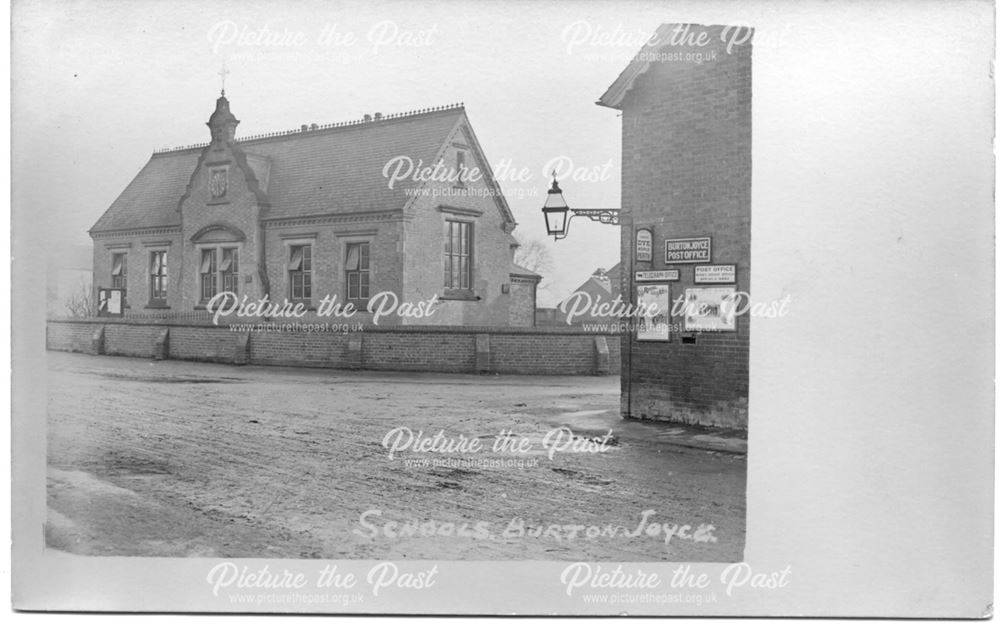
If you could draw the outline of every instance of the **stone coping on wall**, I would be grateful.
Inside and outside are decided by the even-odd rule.
[[[377,325],[368,323],[344,333],[356,332],[375,333],[381,332],[466,334],[521,335],[525,334],[548,335],[621,336],[622,332],[618,330],[587,330],[580,327],[545,326],[541,327],[433,325]],[[201,327],[216,328],[229,330],[230,324],[257,324],[261,323],[282,324],[355,324],[349,320],[321,318],[311,318],[295,319],[281,318],[266,320],[257,318],[249,319],[220,320],[219,324],[213,324],[211,320],[99,317],[97,318],[49,318],[46,323],[97,324],[110,325],[114,324],[144,326]],[[610,320],[606,322],[594,322],[594,324],[619,324],[620,320]]]
[[[543,375],[607,375],[620,373],[620,342],[611,335],[571,329],[441,326],[365,326],[343,330],[328,328],[309,329],[307,320],[298,327],[263,329],[232,328],[226,323],[215,326],[209,321],[102,318],[70,319],[47,322],[46,343],[49,350],[168,359],[212,361],[232,364],[279,365],[344,369],[404,370],[435,372]]]

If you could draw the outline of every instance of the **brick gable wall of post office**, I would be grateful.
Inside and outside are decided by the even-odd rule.
[[[544,375],[592,375],[598,373],[598,344],[608,346],[606,374],[619,374],[621,364],[618,337],[563,329],[514,329],[507,327],[420,326],[390,327],[367,326],[357,332],[233,332],[226,325],[216,326],[208,322],[110,318],[50,320],[47,325],[47,347],[51,350],[94,353],[92,338],[103,328],[105,354],[153,358],[156,353],[156,342],[168,330],[168,357],[174,359],[269,365],[465,373],[476,373],[481,370],[477,356],[477,336],[481,350],[488,346],[487,373]],[[351,356],[351,341],[361,346],[360,355]]]
[[[690,287],[734,286],[737,291],[750,292],[751,57],[749,44],[726,50],[717,31],[711,34],[717,58],[703,63],[654,63],[638,78],[623,102],[623,217],[622,224],[623,292],[635,299],[634,271],[641,270],[680,269],[680,280],[669,283],[672,302]],[[749,317],[739,316],[736,332],[672,332],[668,342],[640,342],[623,338],[622,411],[629,417],[746,428],[748,416]],[[737,285],[694,285],[694,264],[666,264],[664,257],[664,239],[711,236],[713,264],[736,264]],[[637,262],[633,255],[634,230],[645,227],[653,231],[653,261]],[[670,324],[684,326],[683,315],[671,315]]]

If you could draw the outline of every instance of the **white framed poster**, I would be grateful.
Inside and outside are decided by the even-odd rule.
[[[122,289],[114,289],[100,288],[98,291],[98,308],[97,310],[98,316],[123,316],[124,293]]]
[[[666,284],[645,284],[637,286],[638,319],[637,341],[669,341],[670,303],[670,286]]]
[[[735,304],[736,292],[734,287],[723,287],[721,288],[690,288],[685,291],[684,312],[684,318],[685,330],[712,331],[732,331],[736,329],[735,314]]]

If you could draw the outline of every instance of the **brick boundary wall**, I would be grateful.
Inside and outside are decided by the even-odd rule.
[[[260,332],[231,330],[227,324],[214,325],[200,321],[105,318],[97,319],[55,319],[47,321],[46,344],[48,350],[114,355],[244,364],[378,370],[545,375],[618,375],[621,370],[620,344],[616,335],[587,332],[574,328],[532,328],[440,326],[363,326],[361,330],[349,332],[317,331]]]

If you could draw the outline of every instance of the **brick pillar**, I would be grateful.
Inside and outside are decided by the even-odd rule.
[[[607,375],[610,373],[609,350],[606,338],[603,336],[594,337],[595,353],[595,374],[600,375]]]
[[[160,333],[154,345],[154,350],[153,355],[155,360],[164,360],[169,358],[169,327]]]
[[[488,334],[476,334],[476,373],[488,373],[490,370],[490,340]]]
[[[92,354],[102,355],[105,354],[105,326],[101,324],[94,332],[91,337],[90,346],[90,350]]]
[[[353,333],[348,336],[348,345],[347,364],[350,369],[361,369],[363,365],[363,333]]]
[[[247,365],[250,361],[250,332],[240,334],[236,336],[236,346],[234,352],[233,363],[237,365]]]

